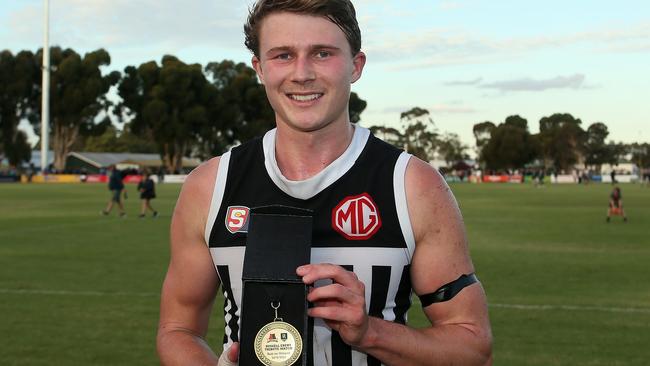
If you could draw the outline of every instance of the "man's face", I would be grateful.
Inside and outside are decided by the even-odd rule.
[[[365,55],[361,52],[353,57],[349,44],[344,34],[337,25],[325,18],[284,12],[270,14],[262,21],[259,33],[260,37],[259,59],[253,56],[253,65],[265,87],[268,98],[276,114],[276,123],[301,131],[316,131],[334,123],[349,123],[348,107],[351,84],[360,78],[365,61]]]

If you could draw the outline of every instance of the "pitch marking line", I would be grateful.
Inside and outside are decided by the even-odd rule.
[[[500,304],[496,303],[487,305],[491,308],[499,308],[525,310],[556,310],[579,311],[595,311],[621,313],[650,313],[650,308],[616,307],[588,306],[558,305],[534,305],[512,304]]]
[[[650,308],[616,307],[588,306],[558,305],[539,305],[509,304],[493,303],[488,305],[491,308],[515,309],[520,310],[530,310],[551,311],[555,310],[576,311],[593,311],[622,313],[650,313]],[[43,290],[13,289],[4,289],[0,288],[0,293],[6,294],[23,295],[49,295],[72,296],[120,296],[151,297],[159,296],[159,293],[148,293],[112,292],[90,291]]]
[[[85,291],[77,291],[55,290],[39,290],[17,289],[0,289],[0,293],[8,294],[23,295],[51,295],[74,296],[124,296],[147,297],[157,296],[160,294],[154,293],[140,293],[118,292]]]

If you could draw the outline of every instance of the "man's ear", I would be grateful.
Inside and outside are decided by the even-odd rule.
[[[366,54],[360,51],[353,58],[353,62],[352,83],[353,83],[360,79],[361,76],[366,62]]]
[[[251,63],[253,67],[256,72],[259,79],[262,84],[264,84],[264,80],[263,73],[261,65],[261,62],[257,56],[253,56],[251,60]]]

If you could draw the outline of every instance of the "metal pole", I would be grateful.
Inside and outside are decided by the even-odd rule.
[[[44,12],[44,39],[42,73],[42,98],[41,121],[41,170],[44,174],[47,168],[49,141],[48,143],[49,132],[49,103],[50,81],[50,59],[49,36],[49,0],[44,0],[45,11]]]

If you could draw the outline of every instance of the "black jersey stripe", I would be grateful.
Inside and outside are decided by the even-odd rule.
[[[383,315],[382,312],[385,307],[388,293],[388,286],[386,285],[390,283],[391,270],[391,266],[372,266],[372,272],[371,295],[369,307],[369,315],[383,319]]]
[[[395,319],[395,323],[406,324],[406,314],[411,305],[411,290],[410,265],[404,265],[397,293],[395,297],[395,301],[396,305],[394,309]]]
[[[383,309],[385,308],[388,292],[388,288],[387,284],[390,283],[391,270],[391,266],[373,266],[372,269],[371,297],[369,307],[369,316],[375,317],[383,319]],[[368,354],[367,361],[368,366],[380,366],[381,362],[377,359],[369,355]]]
[[[230,331],[230,339],[234,342],[238,342],[239,326],[239,318],[236,314],[238,310],[237,304],[231,291],[227,290],[232,288],[231,285],[230,275],[228,266],[217,266],[217,270],[222,284],[222,290],[224,297],[224,319],[227,319],[227,315],[231,315],[231,318],[224,327],[224,344],[228,342],[227,335],[225,331],[226,326]],[[229,304],[230,307],[227,311],[226,309]]]
[[[308,330],[307,334],[309,335],[307,338],[307,346],[306,350],[303,351],[307,353],[307,366],[314,366],[314,354],[313,349],[314,327],[314,318],[312,317],[308,317]]]
[[[350,346],[343,341],[340,335],[337,331],[332,330],[331,344],[332,354],[332,365],[343,366],[352,366],[352,350]],[[342,267],[348,271],[353,271],[353,265],[342,265]]]

